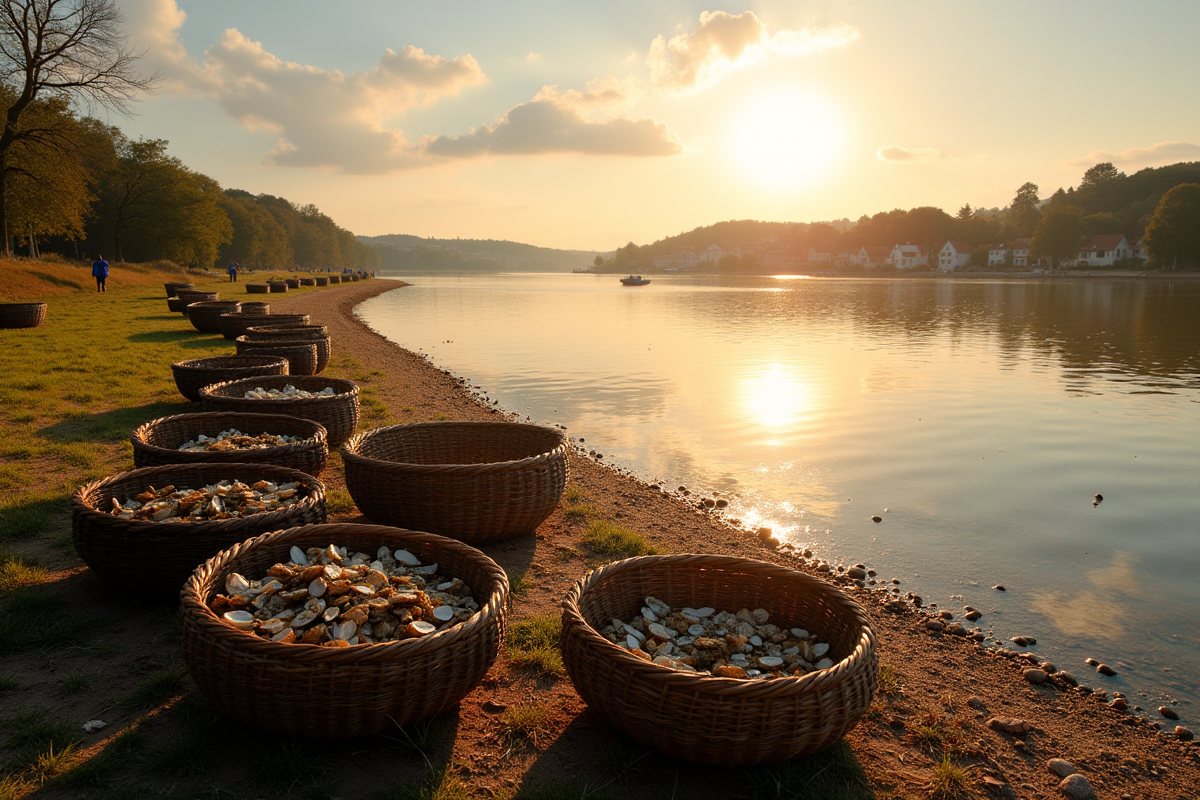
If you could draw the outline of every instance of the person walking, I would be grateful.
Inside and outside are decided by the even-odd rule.
[[[230,260],[227,270],[228,272],[230,282],[237,282],[237,274],[238,266],[237,262]]]
[[[109,266],[108,262],[104,260],[102,255],[98,254],[97,259],[93,264],[92,269],[92,273],[96,280],[97,288],[97,292],[106,292],[106,279],[109,274]]]

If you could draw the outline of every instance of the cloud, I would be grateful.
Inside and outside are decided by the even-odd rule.
[[[945,158],[946,154],[936,148],[928,147],[913,147],[887,146],[877,150],[877,158],[882,161],[894,163],[916,163]]]
[[[646,59],[652,83],[668,91],[683,93],[700,90],[718,82],[728,73],[776,56],[798,57],[846,45],[858,38],[858,32],[848,24],[799,30],[781,30],[769,35],[765,24],[750,10],[736,16],[722,11],[702,12],[699,25],[694,31],[677,35],[668,40],[661,35],[652,42]]]
[[[159,77],[158,89],[169,94],[183,96],[208,95],[216,88],[201,65],[189,56],[179,34],[180,29],[186,19],[186,13],[178,7],[176,0],[124,0],[122,8],[126,16],[126,28],[133,51],[144,53],[142,67]]]
[[[1131,148],[1118,153],[1109,151],[1097,150],[1086,156],[1069,161],[1071,165],[1081,167],[1090,167],[1098,163],[1110,162],[1117,166],[1147,166],[1185,161],[1200,160],[1200,144],[1183,141],[1159,142],[1145,148]]]
[[[449,158],[470,158],[485,155],[524,155],[566,153],[647,157],[676,155],[683,151],[682,144],[666,125],[649,118],[610,117],[597,119],[598,115],[628,101],[630,96],[627,86],[610,78],[592,82],[585,91],[571,90],[560,92],[556,86],[545,86],[531,101],[517,105],[494,124],[486,124],[461,136],[439,136],[425,140],[424,149],[428,155]]]

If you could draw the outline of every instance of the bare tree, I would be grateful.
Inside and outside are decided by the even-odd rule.
[[[3,130],[0,134],[0,229],[4,236],[4,254],[12,255],[5,208],[8,179],[14,168],[9,159],[10,151],[17,142],[62,151],[66,144],[44,129],[21,125],[23,113],[33,104],[51,96],[126,113],[134,95],[149,88],[155,78],[142,75],[136,67],[140,55],[128,49],[121,25],[125,21],[114,0],[0,0],[0,79],[8,99]]]

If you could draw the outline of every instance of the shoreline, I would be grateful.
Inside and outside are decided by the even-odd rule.
[[[902,674],[906,685],[936,695],[941,691],[961,695],[954,703],[961,706],[969,692],[982,706],[1029,720],[1049,737],[1058,752],[1039,752],[1042,761],[1055,756],[1075,761],[1104,744],[1122,751],[1126,760],[1178,759],[1180,771],[1190,771],[1190,786],[1200,785],[1200,748],[1157,732],[1153,721],[1107,707],[1102,676],[1090,681],[1100,692],[1029,684],[1024,676],[1030,653],[1004,655],[937,628],[919,607],[892,599],[885,605],[845,575],[831,575],[866,607],[881,637],[881,659]],[[382,370],[389,378],[379,395],[389,409],[405,409],[410,422],[436,418],[477,419],[517,418],[479,401],[464,382],[422,356],[395,345],[367,327],[354,311],[362,301],[401,286],[386,278],[338,292],[334,308],[319,308],[320,295],[304,295],[279,301],[280,311],[306,309],[327,326],[339,350],[351,350],[367,368]],[[656,545],[673,552],[726,553],[767,560],[831,579],[828,569],[802,555],[769,548],[718,518],[609,464],[590,459],[572,450],[570,460],[572,483],[588,494],[602,514],[645,535]],[[571,582],[586,572],[587,564],[562,565],[554,556],[557,549],[578,551],[578,533],[559,510],[540,527],[533,542],[515,541],[483,549],[511,573],[536,572],[540,582],[515,604],[513,616],[555,608]],[[884,768],[912,717],[900,712],[881,721],[864,720],[850,736],[852,749],[871,777],[870,763]],[[1056,791],[1057,781],[1036,758],[1024,758],[1024,768],[995,754],[990,759],[1001,767],[990,771],[1030,773],[1021,782],[1006,774],[995,778],[1011,785],[1024,785],[1046,794]],[[1135,796],[1157,796],[1120,771],[1121,759],[1116,759],[1112,775],[1092,778],[1095,785],[1129,782]],[[1009,754],[1022,751],[1010,737],[1001,744]],[[1121,734],[1099,734],[1099,729],[1111,727]],[[987,718],[971,709],[976,725]],[[481,692],[477,689],[463,704],[470,704]]]

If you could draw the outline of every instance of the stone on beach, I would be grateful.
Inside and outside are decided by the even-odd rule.
[[[1169,706],[1160,706],[1158,709],[1158,713],[1165,718],[1173,720],[1179,720],[1179,715],[1175,710]]]
[[[1025,680],[1032,684],[1039,685],[1045,683],[1048,677],[1046,672],[1039,668],[1031,668],[1024,671],[1024,676]]]
[[[1102,663],[1096,666],[1096,671],[1102,675],[1109,676],[1113,676],[1117,675],[1116,670],[1106,664]]]
[[[1005,717],[994,717],[988,720],[987,724],[989,728],[1014,736],[1024,736],[1032,730],[1032,726],[1027,721],[1015,718]]]
[[[1072,800],[1089,800],[1096,797],[1090,783],[1085,776],[1076,773],[1066,776],[1059,785],[1059,789],[1061,793]]]
[[[1060,758],[1049,759],[1047,766],[1048,770],[1062,778],[1076,773],[1076,770],[1070,762]]]

